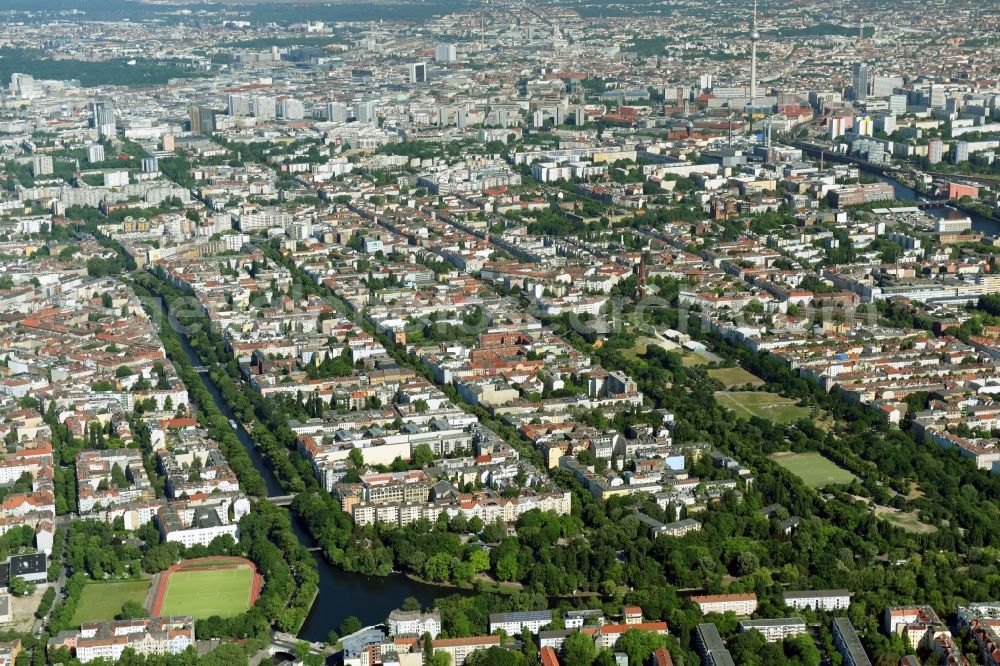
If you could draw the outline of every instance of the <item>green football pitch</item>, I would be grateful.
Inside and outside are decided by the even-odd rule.
[[[253,570],[246,565],[233,568],[176,571],[170,574],[161,611],[162,616],[181,615],[190,615],[197,619],[207,618],[213,616],[229,617],[246,611],[250,606],[250,598],[253,579]]]

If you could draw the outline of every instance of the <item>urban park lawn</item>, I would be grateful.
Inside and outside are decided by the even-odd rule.
[[[812,488],[821,488],[829,484],[849,484],[858,478],[849,471],[842,468],[818,452],[793,453],[789,452],[780,452],[769,456],[772,460],[797,476],[807,485]]]
[[[134,601],[141,605],[145,605],[147,594],[151,584],[151,580],[131,580],[119,582],[93,582],[84,586],[73,620],[74,625],[86,622],[112,620],[121,610],[124,603],[128,601]]]

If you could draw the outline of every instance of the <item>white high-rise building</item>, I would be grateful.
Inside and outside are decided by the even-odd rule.
[[[33,76],[26,74],[18,73],[14,73],[11,77],[10,89],[13,94],[20,98],[30,98],[36,96],[37,89],[35,80]]]
[[[929,164],[937,164],[941,162],[943,157],[943,143],[940,139],[934,138],[929,141],[928,146],[928,160]]]
[[[129,171],[115,171],[107,172],[103,172],[104,187],[123,187],[129,184]]]
[[[930,86],[929,93],[929,106],[936,108],[944,108],[946,101],[945,87],[942,85],[935,84]]]
[[[97,129],[100,136],[112,136],[116,134],[116,122],[114,105],[109,101],[95,101],[92,105],[93,116],[92,121],[93,127]]]
[[[233,117],[242,116],[249,116],[251,112],[250,100],[247,96],[238,94],[230,94],[227,98],[227,114]]]
[[[833,117],[828,119],[827,128],[828,126],[828,135],[830,140],[833,140],[845,134],[846,133],[847,119],[846,117]]]
[[[375,123],[377,118],[377,104],[374,100],[370,100],[356,104],[355,114],[358,121],[364,123]]]
[[[293,98],[286,98],[282,100],[281,109],[283,118],[287,120],[301,120],[304,116],[304,106],[301,101]]]
[[[274,97],[264,96],[257,96],[253,98],[252,109],[254,117],[261,119],[274,119],[276,116],[276,106]]]
[[[897,124],[895,116],[891,114],[882,114],[876,117],[875,122],[875,129],[888,135],[890,135],[897,129]]]
[[[105,161],[105,149],[103,144],[92,144],[87,146],[87,161],[92,164]]]
[[[955,144],[954,159],[954,163],[957,164],[968,161],[970,151],[968,142],[964,141],[960,141]]]
[[[896,89],[903,87],[903,79],[899,76],[877,76],[873,78],[872,91],[872,97],[883,98],[893,95]]]
[[[327,121],[332,122],[346,122],[348,115],[348,110],[345,104],[338,102],[327,102],[325,110],[325,116]]]
[[[44,175],[52,174],[54,169],[52,156],[48,155],[32,155],[32,175],[36,177]]]
[[[445,63],[454,63],[457,59],[457,50],[455,46],[451,44],[438,44],[435,50],[435,61]]]

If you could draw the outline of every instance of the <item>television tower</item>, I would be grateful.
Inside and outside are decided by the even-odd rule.
[[[757,0],[754,0],[753,11],[753,18],[750,36],[751,44],[751,65],[750,88],[750,110],[752,117],[757,89],[757,43],[760,39],[760,35],[757,24]]]

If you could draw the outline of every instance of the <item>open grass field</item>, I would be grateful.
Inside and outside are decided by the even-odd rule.
[[[684,350],[682,353],[682,364],[686,367],[692,367],[704,365],[715,362],[722,362],[722,358],[709,351],[694,351]]]
[[[248,566],[239,566],[231,568],[178,571],[171,573],[167,585],[161,615],[190,615],[197,619],[207,618],[216,615],[223,617],[233,616],[245,611],[251,606],[251,591],[253,579],[253,570]]]
[[[627,358],[632,359],[637,358],[646,352],[648,345],[657,345],[668,351],[676,351],[680,348],[673,343],[645,336],[640,336],[636,340],[632,347],[627,350],[623,350],[622,354]]]
[[[73,617],[73,624],[79,624],[85,622],[112,620],[121,610],[123,604],[127,601],[135,601],[141,605],[145,604],[147,594],[152,582],[148,580],[139,580],[109,583],[96,582],[88,584],[84,587],[75,613]]]
[[[793,423],[802,418],[810,418],[811,414],[809,409],[797,405],[795,400],[771,393],[752,391],[720,391],[715,393],[716,400],[723,406],[736,412],[738,416],[748,418],[755,416],[777,423],[786,424]]]
[[[918,511],[904,512],[896,508],[878,505],[875,509],[875,514],[881,518],[902,529],[905,531],[916,534],[927,534],[937,532],[937,527],[920,521]]]
[[[800,478],[804,483],[812,488],[820,488],[828,484],[849,484],[857,478],[854,474],[840,467],[833,462],[817,452],[796,453],[786,452],[780,452],[769,456],[775,462]]]
[[[743,368],[738,367],[710,369],[706,371],[708,375],[724,384],[727,388],[738,387],[742,387],[749,383],[753,386],[762,386],[765,382],[761,379]]]

